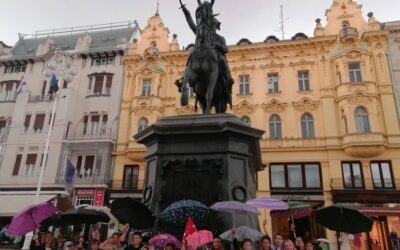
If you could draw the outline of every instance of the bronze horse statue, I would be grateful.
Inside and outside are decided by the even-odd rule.
[[[179,0],[187,20],[190,27],[196,35],[196,42],[194,47],[189,56],[184,75],[182,80],[177,83],[181,93],[181,105],[185,107],[188,103],[188,84],[193,90],[196,95],[195,110],[197,111],[198,102],[204,114],[210,114],[213,106],[215,109],[216,113],[225,113],[227,108],[227,104],[230,104],[230,92],[225,83],[228,79],[221,73],[220,55],[215,44],[220,36],[216,35],[216,26],[217,22],[212,10],[215,0],[211,0],[211,2],[202,2],[198,0],[198,7],[196,11],[196,25],[193,21],[189,12],[183,4],[181,0]],[[224,38],[222,43],[225,43]]]

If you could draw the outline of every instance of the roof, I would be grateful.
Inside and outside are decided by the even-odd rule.
[[[0,41],[0,45],[5,48],[11,48],[11,46],[6,45],[4,42]]]
[[[13,46],[12,53],[14,58],[36,57],[35,56],[40,44],[44,44],[46,40],[50,38],[54,41],[54,47],[59,48],[65,50],[74,50],[77,43],[79,37],[83,37],[86,33],[81,33],[81,34],[66,35],[58,36],[52,36],[28,39],[20,39],[14,47]],[[87,32],[87,34],[91,36],[92,41],[89,50],[85,52],[104,51],[116,49],[121,47],[117,45],[120,45],[125,40],[126,42],[130,41],[133,35],[138,28],[139,27],[134,26],[134,27],[125,28],[91,32]]]

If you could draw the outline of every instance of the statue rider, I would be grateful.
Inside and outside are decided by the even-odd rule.
[[[232,107],[231,92],[232,94],[232,86],[234,82],[232,78],[231,73],[227,60],[226,55],[228,52],[228,48],[225,38],[217,33],[217,30],[221,30],[220,29],[221,22],[217,20],[212,12],[212,8],[211,7],[209,15],[212,18],[211,23],[212,21],[211,38],[212,44],[216,50],[218,55],[218,60],[220,69],[222,74],[222,78],[224,79],[224,85],[228,93],[230,106]],[[181,9],[182,9],[188,24],[192,31],[197,35],[197,26],[194,22],[189,11],[183,3],[179,0],[181,5]],[[199,7],[196,11],[196,15],[199,10]]]

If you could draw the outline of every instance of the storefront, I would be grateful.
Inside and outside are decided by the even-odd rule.
[[[374,224],[370,233],[361,234],[361,249],[374,250],[389,250],[400,249],[400,248],[393,248],[393,244],[399,244],[397,240],[392,241],[390,236],[395,232],[399,237],[400,233],[400,194],[394,190],[333,190],[332,195],[334,203],[345,203],[366,214],[374,220]],[[355,237],[350,235],[349,238],[351,245],[355,244],[353,237]]]
[[[103,188],[76,188],[74,192],[74,203],[75,207],[78,206],[82,205],[99,206],[103,206],[104,202],[105,193],[105,189]]]

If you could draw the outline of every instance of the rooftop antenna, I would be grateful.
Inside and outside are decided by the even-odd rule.
[[[280,15],[280,19],[281,19],[280,23],[280,27],[279,31],[280,31],[282,36],[282,40],[286,39],[285,38],[285,22],[290,18],[285,18],[283,9],[283,5],[280,5],[280,10],[281,8]]]

